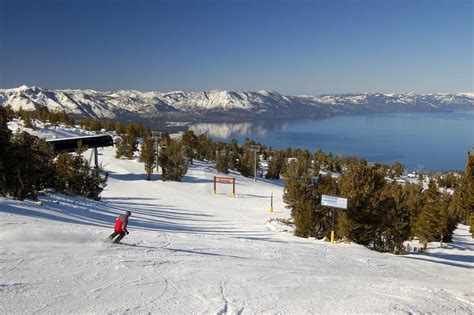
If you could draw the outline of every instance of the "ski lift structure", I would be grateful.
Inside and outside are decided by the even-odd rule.
[[[64,138],[48,139],[45,141],[52,145],[54,150],[55,154],[71,152],[74,152],[83,147],[85,147],[89,149],[93,149],[94,163],[96,168],[98,168],[98,148],[109,147],[114,145],[114,142],[112,136],[108,134],[98,134],[100,135],[84,136],[72,137]]]

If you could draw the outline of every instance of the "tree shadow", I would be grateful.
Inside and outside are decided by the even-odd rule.
[[[170,251],[174,253],[181,253],[192,254],[210,256],[226,257],[240,259],[247,259],[246,257],[231,255],[215,253],[210,252],[193,250],[189,249],[170,248],[168,247],[159,247],[137,244],[131,244],[123,242],[121,242],[120,245],[126,245],[155,251],[160,250],[165,250]]]
[[[456,267],[468,269],[474,269],[474,266],[472,266],[462,263],[466,263],[473,262],[465,259],[470,256],[445,254],[442,256],[437,256],[432,253],[428,254],[430,255],[424,254],[413,254],[409,256],[402,256],[402,258],[418,260],[426,261],[426,262],[442,264],[451,266]],[[446,260],[450,261],[433,260],[429,258],[430,256]],[[452,257],[446,258],[448,257],[446,256],[454,256]],[[452,261],[457,261],[455,262],[450,262]]]
[[[130,232],[137,230],[158,231],[162,232],[219,235],[246,235],[254,232],[236,228],[223,226],[219,220],[214,220],[213,216],[185,209],[176,208],[168,205],[159,205],[149,204],[145,206],[134,204],[132,208],[128,204],[114,203],[112,198],[106,202],[102,202],[91,200],[81,197],[74,197],[58,194],[53,195],[40,196],[41,205],[4,199],[0,211],[13,214],[61,222],[101,227],[113,228],[117,216],[130,209],[133,213],[129,224]]]
[[[213,180],[211,179],[199,178],[191,176],[185,175],[182,179],[181,181],[187,183],[203,183],[212,184],[213,182]]]
[[[146,181],[146,175],[143,173],[138,174],[134,173],[121,174],[112,172],[108,172],[109,174],[108,176],[111,178],[119,180],[128,181],[137,181],[141,180]],[[159,175],[155,175],[154,177],[152,173],[152,180],[154,180],[158,179]]]
[[[47,213],[36,211],[36,209],[28,209],[23,205],[19,205],[4,203],[2,203],[2,207],[1,212],[9,213],[17,215],[26,216],[30,217],[43,219],[75,224],[89,225],[100,226],[105,227],[110,225],[108,224],[97,224],[94,222],[89,221],[91,220],[83,221],[74,217],[66,217],[58,215],[51,213]]]
[[[267,184],[282,187],[284,187],[284,180],[282,179],[269,179],[262,177],[260,177],[256,180],[262,182],[263,182]]]
[[[175,253],[185,253],[201,255],[212,256],[228,257],[232,258],[243,259],[248,259],[246,258],[241,256],[231,255],[221,254],[208,252],[191,250],[186,249],[166,248],[162,248],[162,249],[174,252]]]
[[[272,197],[269,195],[263,195],[247,194],[237,194],[237,197],[240,198],[258,198],[269,199]]]
[[[451,249],[455,249],[465,251],[474,251],[474,247],[473,243],[466,242],[456,240],[458,241],[456,241],[452,243],[448,243],[444,244],[444,248]]]

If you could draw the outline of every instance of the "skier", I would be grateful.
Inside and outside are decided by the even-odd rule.
[[[116,244],[119,243],[124,237],[124,236],[129,234],[128,229],[127,231],[128,219],[131,215],[131,211],[126,211],[125,214],[120,215],[116,220],[114,228],[114,232],[108,237],[108,239],[114,241],[112,242]]]

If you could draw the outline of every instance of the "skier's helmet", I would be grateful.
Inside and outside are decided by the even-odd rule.
[[[131,211],[126,211],[125,214],[127,217],[131,216],[132,212],[131,214]]]

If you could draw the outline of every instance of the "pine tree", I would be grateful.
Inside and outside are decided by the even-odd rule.
[[[406,198],[406,202],[405,206],[409,215],[410,226],[411,232],[411,236],[415,236],[415,231],[414,229],[415,223],[420,213],[422,206],[423,193],[423,189],[422,185],[418,184],[410,183],[412,184],[407,184],[402,187],[407,196]]]
[[[228,155],[229,163],[229,169],[237,171],[239,169],[240,165],[239,156],[240,158],[240,147],[239,149],[238,143],[236,139],[232,139],[228,146],[228,151],[229,151]]]
[[[44,123],[45,122],[49,120],[49,117],[50,113],[47,107],[46,106],[42,106],[37,109],[37,119]]]
[[[223,151],[218,152],[216,162],[216,170],[221,173],[228,174],[229,172],[229,160],[227,152],[225,150],[221,150]]]
[[[295,235],[302,237],[310,237],[315,231],[314,208],[315,204],[311,202],[317,197],[313,195],[313,191],[308,182],[300,178],[297,161],[293,160],[288,164],[285,176],[286,176],[283,199],[287,206],[291,211],[291,216],[295,225]]]
[[[117,159],[120,158],[125,155],[126,151],[126,145],[124,139],[120,137],[117,137],[115,143],[116,150],[116,154],[115,156]],[[122,136],[124,137],[123,134]]]
[[[145,132],[145,128],[144,127],[141,123],[137,122],[133,122],[127,126],[127,134],[133,135],[136,138],[141,137],[143,136]]]
[[[423,204],[419,215],[415,223],[414,228],[414,234],[418,237],[420,241],[423,245],[423,249],[426,250],[428,242],[434,240],[438,234],[440,229],[439,226],[439,198],[440,194],[437,186],[435,180],[430,180],[428,190],[424,192],[423,199]]]
[[[458,217],[455,212],[453,212],[451,207],[452,199],[451,195],[447,193],[444,193],[439,196],[437,211],[438,209],[438,217],[436,233],[441,246],[444,241],[451,241],[452,235],[456,226],[458,222]]]
[[[24,127],[29,128],[34,128],[34,125],[31,117],[31,113],[28,111],[23,111],[22,114],[22,118],[24,122]]]
[[[403,165],[399,161],[395,161],[392,165],[390,170],[390,174],[389,174],[392,179],[396,177],[400,177],[403,173],[405,169]]]
[[[195,158],[202,161],[212,161],[214,157],[215,151],[213,142],[204,134],[202,134],[197,137],[197,143],[195,155]]]
[[[55,188],[59,191],[72,195],[82,195],[96,200],[100,200],[100,194],[106,186],[108,176],[107,172],[104,177],[101,177],[99,169],[91,169],[82,155],[63,153],[57,157],[55,166],[56,170],[56,177]]]
[[[158,158],[158,162],[162,169],[162,173],[161,180],[166,181],[170,180],[173,181],[181,181],[182,177],[186,174],[188,169],[187,164],[187,160],[184,155],[181,143],[173,140],[169,140],[168,145],[163,149],[161,151]]]
[[[181,140],[183,147],[184,153],[188,160],[191,165],[193,164],[193,160],[195,156],[197,149],[197,139],[192,130],[191,132],[190,130],[183,133]]]
[[[39,190],[52,185],[52,179],[54,178],[53,161],[54,156],[51,146],[41,139],[24,132],[12,138],[10,148],[9,157],[13,162],[8,167],[6,171],[7,193],[19,200],[22,200],[30,195],[34,197]]]
[[[309,180],[309,172],[307,171],[301,175],[303,167],[299,165],[300,162],[306,165],[305,160],[301,159],[299,160],[292,160],[288,163],[285,174],[286,177],[284,189],[284,201],[291,210],[291,214],[295,227],[295,235],[303,237],[329,237],[332,228],[333,216],[333,209],[321,205],[321,197],[323,194],[328,195],[338,195],[338,189],[336,181],[329,176],[321,177],[317,184],[315,184]]]
[[[376,250],[380,250],[380,244],[383,244],[380,226],[381,227],[383,214],[379,207],[381,191],[385,184],[384,178],[385,173],[377,168],[370,168],[366,164],[359,161],[348,165],[347,170],[339,179],[340,195],[348,199],[348,210],[339,212],[337,231],[338,235],[349,238],[359,244],[370,247]]]
[[[382,233],[381,243],[379,249],[382,251],[387,251],[396,254],[403,254],[405,250],[403,245],[404,241],[408,240],[411,234],[410,213],[407,204],[409,193],[404,187],[394,183],[385,185],[381,193],[379,205],[379,209],[383,214],[381,220],[379,233]]]
[[[137,151],[137,141],[135,135],[132,133],[127,133],[125,137],[125,143],[126,145],[125,152],[124,156],[128,159],[132,159],[135,151]]]
[[[303,176],[309,176],[312,166],[311,162],[312,160],[312,155],[308,150],[304,150],[304,151],[298,149],[295,153],[295,156],[297,160],[298,169],[298,173],[300,177]]]
[[[253,177],[254,173],[254,152],[248,149],[245,149],[243,154],[240,158],[238,171],[240,172],[242,176],[249,177]],[[257,168],[258,170],[258,165]]]
[[[58,114],[53,112],[50,112],[49,115],[49,122],[55,126],[57,126],[59,124],[59,120],[60,118]]]
[[[153,172],[153,165],[155,161],[156,154],[155,149],[155,144],[150,131],[148,129],[145,133],[141,147],[140,157],[140,161],[144,163],[145,165],[146,179],[149,180],[151,179],[151,175]]]
[[[10,118],[8,115],[7,110],[2,106],[0,106],[0,192],[3,197],[7,194],[7,171],[10,167],[10,163],[13,161],[9,157],[11,149],[10,139],[11,137],[11,132],[7,126],[7,123]]]
[[[113,120],[107,120],[104,125],[105,129],[108,131],[114,131],[116,129],[115,124]]]
[[[265,177],[268,179],[280,179],[280,175],[282,172],[285,161],[283,152],[278,151],[274,151],[269,158],[267,175],[266,173]]]
[[[314,155],[313,173],[317,176],[321,170],[322,171],[325,170],[327,166],[327,161],[326,156],[322,149],[320,147]]]
[[[466,167],[465,171],[464,188],[464,192],[462,197],[462,201],[463,209],[466,214],[469,214],[469,218],[470,230],[474,239],[474,155],[468,153]]]
[[[123,134],[120,135],[120,138],[117,138],[115,145],[116,147],[116,158],[120,158],[123,156],[128,159],[132,159],[135,151],[137,151],[137,147],[138,145],[135,134],[137,132],[132,128],[127,128],[127,133]]]
[[[124,125],[120,122],[116,122],[115,125],[115,132],[119,135],[125,134],[126,133],[126,129]]]

